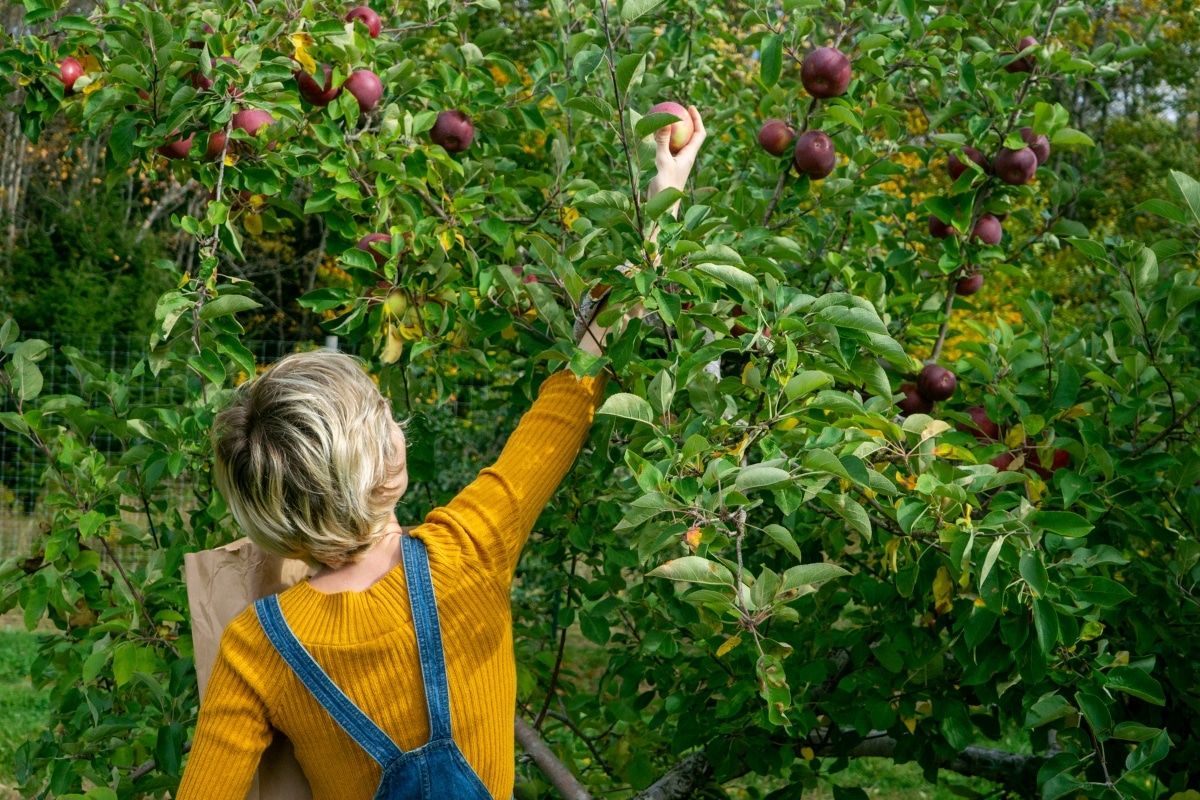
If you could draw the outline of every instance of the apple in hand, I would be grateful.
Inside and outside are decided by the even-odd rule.
[[[473,140],[474,132],[474,126],[469,116],[460,110],[446,110],[439,113],[430,134],[433,143],[442,147],[449,153],[456,153],[464,151],[469,148]]]
[[[345,20],[352,22],[359,19],[366,27],[370,38],[378,38],[382,28],[382,21],[378,13],[366,6],[361,6],[353,9],[347,13]]]
[[[691,115],[685,107],[677,103],[668,101],[657,104],[650,108],[646,114],[665,113],[678,117],[678,121],[670,124],[670,130],[669,149],[672,154],[677,154],[691,139],[694,132],[694,125]]]
[[[801,80],[807,92],[815,98],[829,98],[841,96],[845,93],[851,78],[851,65],[849,59],[837,49],[832,47],[820,47],[808,53],[803,60],[801,68]]]
[[[378,104],[383,95],[383,85],[381,80],[373,71],[364,69],[352,72],[346,79],[341,88],[353,95],[357,101],[361,112],[366,113],[374,109]]]
[[[786,121],[774,118],[766,120],[759,131],[757,139],[760,146],[771,155],[778,157],[782,156],[790,150],[796,137],[794,130]]]
[[[814,130],[808,130],[796,142],[794,153],[794,163],[798,171],[807,175],[812,179],[816,180],[825,178],[833,171],[836,161],[836,152],[831,138],[824,131]]]
[[[340,95],[343,87],[341,86],[334,88],[332,84],[332,68],[328,65],[318,65],[320,73],[324,75],[323,86],[302,67],[294,73],[300,95],[313,106],[322,107],[326,106]]]
[[[1025,147],[1015,150],[1002,147],[995,158],[993,166],[996,176],[1009,185],[1024,185],[1034,178],[1038,164],[1037,157],[1029,147]]]
[[[917,378],[917,391],[925,400],[936,401],[948,399],[954,394],[957,384],[957,380],[954,374],[949,370],[936,364],[927,364]]]

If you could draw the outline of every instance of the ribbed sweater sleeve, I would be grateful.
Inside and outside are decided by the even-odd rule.
[[[255,673],[253,666],[261,660],[245,631],[246,625],[235,622],[226,627],[198,719],[192,750],[176,800],[244,800],[252,781],[261,756],[273,738],[266,705],[257,685],[264,676]]]
[[[460,540],[460,546],[474,550],[472,561],[502,580],[510,581],[525,543],[539,515],[573,464],[587,436],[596,406],[603,391],[604,377],[578,379],[570,371],[560,371],[542,382],[538,397],[508,440],[498,460],[486,469],[448,504],[431,512],[425,520]],[[418,536],[429,529],[422,527],[413,533]]]

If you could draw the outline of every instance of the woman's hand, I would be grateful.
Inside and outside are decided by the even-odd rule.
[[[700,115],[695,106],[688,106],[688,112],[694,127],[693,135],[686,145],[676,154],[671,154],[669,144],[671,124],[659,129],[653,134],[656,147],[656,162],[657,173],[649,185],[648,196],[653,197],[664,189],[673,188],[683,191],[700,149],[706,138],[706,132]]]

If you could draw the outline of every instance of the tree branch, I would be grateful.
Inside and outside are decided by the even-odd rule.
[[[1182,413],[1176,417],[1174,421],[1153,438],[1143,445],[1135,449],[1133,454],[1138,457],[1147,450],[1155,446],[1168,436],[1200,408],[1200,399],[1199,399]]]
[[[533,728],[519,716],[515,718],[515,736],[517,741],[550,782],[555,787],[565,800],[592,800],[591,795],[575,776],[554,754]]]

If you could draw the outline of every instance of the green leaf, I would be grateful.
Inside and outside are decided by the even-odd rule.
[[[1169,187],[1175,195],[1185,203],[1194,220],[1200,223],[1200,182],[1181,172],[1172,169],[1169,180]]]
[[[1059,640],[1060,636],[1059,622],[1057,612],[1050,601],[1043,598],[1034,598],[1033,603],[1034,621],[1038,639],[1039,648],[1044,655],[1049,655]]]
[[[738,290],[748,299],[756,300],[761,298],[761,288],[756,278],[745,271],[735,266],[724,264],[703,263],[695,266],[695,269],[708,275]]]
[[[802,553],[792,534],[787,529],[780,525],[776,524],[769,524],[764,529],[764,533],[771,539],[782,547],[798,560],[802,560]]]
[[[509,225],[502,220],[494,217],[490,217],[482,222],[479,226],[480,230],[499,245],[503,246],[508,244],[511,236]]]
[[[200,311],[200,317],[203,321],[226,315],[261,307],[261,304],[249,297],[243,295],[229,294],[222,294],[204,304]]]
[[[686,556],[681,558],[672,560],[647,573],[648,577],[666,578],[672,580],[704,584],[734,586],[733,574],[722,564],[697,556]]]
[[[1132,593],[1121,584],[1113,580],[1098,576],[1086,576],[1073,579],[1068,583],[1068,587],[1072,594],[1080,601],[1091,603],[1104,608],[1111,608],[1133,597]]]
[[[1183,224],[1187,224],[1187,218],[1182,209],[1168,201],[1156,198],[1145,201],[1135,206],[1134,211],[1148,213],[1156,215],[1177,223]]]
[[[1076,703],[1080,710],[1100,739],[1107,739],[1109,730],[1112,726],[1112,718],[1105,700],[1100,696],[1084,692],[1077,692],[1075,696]]]
[[[1070,237],[1066,240],[1088,258],[1094,262],[1103,263],[1107,263],[1107,251],[1103,245],[1093,240],[1074,237]]]
[[[158,729],[155,748],[156,766],[163,773],[174,776],[179,776],[181,767],[183,730],[181,723],[176,722]]]
[[[644,138],[652,134],[662,128],[669,126],[680,119],[676,115],[661,111],[645,115],[638,120],[634,127],[635,135],[639,138]]]
[[[629,90],[641,77],[645,69],[645,54],[630,54],[623,57],[616,66],[617,81],[620,94],[625,97]]]
[[[791,474],[786,470],[777,467],[758,465],[750,465],[740,470],[735,482],[735,486],[739,491],[746,492],[766,488],[776,488],[789,484],[792,479]]]
[[[1033,514],[1031,522],[1034,526],[1068,538],[1075,538],[1086,536],[1094,527],[1081,516],[1072,512],[1058,511],[1038,511]]]
[[[771,33],[764,36],[760,48],[760,77],[765,87],[769,88],[774,86],[779,81],[782,65],[783,37],[779,34]]]
[[[888,333],[885,325],[875,312],[861,307],[831,306],[820,310],[815,317],[818,321],[828,323],[840,328],[844,328],[859,331],[887,335]]]
[[[1051,144],[1056,147],[1065,147],[1078,146],[1095,147],[1094,141],[1086,134],[1080,131],[1070,128],[1062,128],[1054,133],[1050,138]]]
[[[981,585],[985,583],[995,563],[999,556],[1005,540],[1006,536],[999,536],[993,542],[986,553],[980,574],[979,583]]]
[[[1112,738],[1120,739],[1126,741],[1141,742],[1151,738],[1161,732],[1162,729],[1149,727],[1136,722],[1126,721],[1117,724],[1114,728],[1112,734]]]
[[[1112,669],[1106,674],[1106,684],[1108,688],[1117,690],[1157,705],[1165,705],[1165,697],[1161,686],[1158,681],[1147,672],[1137,667],[1129,666],[1120,666]]]
[[[631,22],[655,9],[665,1],[663,0],[626,0],[622,4],[620,17],[622,21],[626,23]]]
[[[1035,728],[1052,721],[1070,716],[1077,711],[1062,695],[1052,694],[1038,700],[1028,712],[1023,727],[1030,728]]]
[[[784,592],[851,574],[847,570],[837,565],[829,563],[801,564],[790,568],[784,573],[779,592]]]
[[[785,393],[789,401],[793,401],[807,395],[812,392],[834,384],[834,379],[828,373],[812,370],[805,370],[789,379],[785,387]]]
[[[1171,746],[1171,742],[1167,733],[1164,729],[1154,736],[1139,744],[1128,755],[1125,764],[1128,771],[1143,769],[1165,758]]]
[[[1045,596],[1049,582],[1047,572],[1042,560],[1042,555],[1039,550],[1024,550],[1020,556],[1019,571],[1036,598]]]
[[[848,496],[844,494],[832,494],[823,492],[817,496],[824,504],[837,513],[849,524],[852,529],[858,532],[866,539],[870,541],[872,537],[872,529],[868,514],[861,506]]]
[[[563,105],[567,108],[578,110],[606,121],[611,121],[615,116],[615,112],[612,106],[605,99],[588,95],[579,95],[569,100]]]
[[[663,190],[650,199],[642,206],[648,219],[656,220],[671,209],[674,205],[687,195],[678,189],[672,187]]]
[[[204,348],[199,355],[189,357],[188,364],[212,383],[218,386],[224,382],[226,378],[225,368],[216,352],[209,348]]]
[[[88,656],[83,665],[81,673],[81,679],[85,684],[94,681],[103,669],[107,662],[110,652],[108,645],[106,643]]]
[[[612,416],[652,424],[654,419],[654,411],[648,402],[642,398],[630,393],[618,393],[607,398],[596,413],[602,415]]]
[[[113,650],[113,673],[118,687],[123,686],[132,679],[136,661],[136,646],[131,642],[126,641],[118,644]]]

